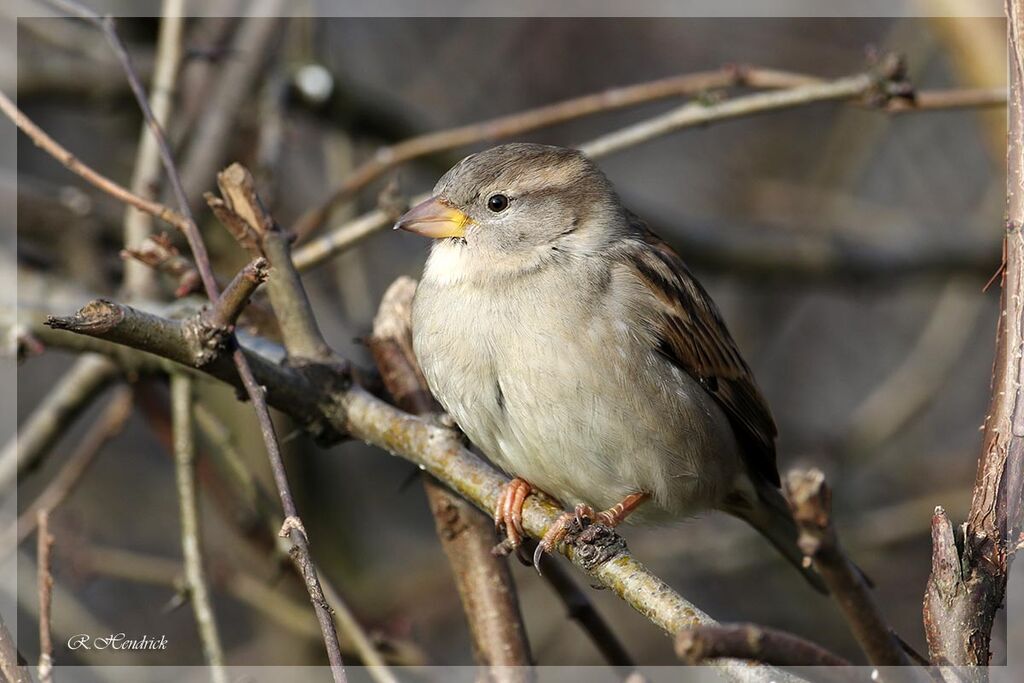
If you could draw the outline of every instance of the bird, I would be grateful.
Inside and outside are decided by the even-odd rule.
[[[516,549],[525,537],[521,511],[528,495],[547,496],[567,510],[538,543],[534,560],[568,542],[574,519],[614,527],[622,523],[669,525],[716,509],[740,518],[760,532],[822,593],[825,587],[797,546],[798,530],[780,487],[775,442],[778,430],[766,401],[714,302],[677,253],[623,205],[609,179],[592,160],[576,149],[529,143],[508,143],[466,156],[439,179],[430,197],[403,214],[394,227],[434,239],[412,303],[413,350],[431,392],[464,433],[495,466],[511,476],[494,511],[495,527],[505,530],[505,546]]]

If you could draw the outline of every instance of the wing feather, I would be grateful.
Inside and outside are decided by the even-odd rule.
[[[778,487],[780,483],[776,460],[775,441],[777,430],[769,408],[714,303],[677,254],[638,219],[632,217],[635,237],[625,241],[624,255],[626,263],[647,286],[654,296],[657,313],[652,322],[659,342],[658,351],[694,378],[713,396],[729,417],[749,468]]]

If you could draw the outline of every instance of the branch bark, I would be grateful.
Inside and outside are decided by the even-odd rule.
[[[941,507],[936,509],[932,522],[932,571],[925,594],[924,619],[930,654],[935,664],[978,667],[986,667],[991,661],[991,631],[997,614],[1004,604],[1009,567],[1016,551],[1021,547],[1024,524],[1024,412],[1022,346],[1024,338],[1024,164],[1024,3],[1019,0],[1006,0],[1010,86],[1007,162],[1007,220],[1004,236],[1004,265],[1002,271],[1001,315],[998,322],[990,404],[984,425],[984,436],[968,519],[961,529],[955,529]],[[984,669],[978,668],[967,675],[979,681],[987,677]]]
[[[751,660],[782,666],[808,666],[853,667],[852,663],[812,642],[789,633],[753,624],[731,624],[714,626],[699,626],[681,631],[676,637],[675,648],[681,660],[690,665],[698,665],[710,660],[726,657]],[[850,680],[860,680],[859,676],[849,675]]]

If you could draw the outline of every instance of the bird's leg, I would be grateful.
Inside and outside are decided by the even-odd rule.
[[[506,534],[505,542],[500,546],[508,550],[513,550],[519,546],[525,533],[522,518],[522,510],[526,497],[533,491],[533,487],[525,480],[517,477],[504,486],[494,510],[495,529],[500,532],[503,526]]]
[[[584,520],[590,523],[598,523],[610,528],[615,528],[623,521],[642,503],[649,498],[649,494],[641,492],[628,495],[623,500],[607,510],[596,512],[587,504],[578,504],[572,512],[567,512],[560,516],[549,528],[535,550],[533,562],[539,573],[539,563],[543,554],[552,552],[566,539],[573,527],[574,521],[581,530],[585,525]]]

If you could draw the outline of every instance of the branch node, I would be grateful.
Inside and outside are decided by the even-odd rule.
[[[226,326],[210,320],[207,314],[208,308],[182,322],[182,332],[191,354],[194,367],[202,368],[216,360],[219,356],[230,348],[232,339],[232,330],[230,326]]]
[[[79,333],[102,334],[116,327],[124,318],[124,312],[120,306],[106,299],[97,299],[88,303],[72,316],[47,316],[44,324],[53,329],[70,331]]]
[[[593,570],[627,551],[627,547],[623,538],[612,529],[601,524],[587,524],[583,529],[576,533],[570,532],[568,541],[573,549],[571,558],[588,572]]]
[[[281,538],[286,538],[290,535],[291,531],[298,531],[303,537],[303,538],[308,540],[304,526],[300,518],[294,515],[292,516],[288,516],[284,521],[278,534]]]

